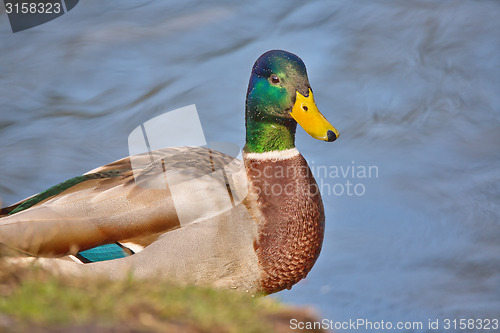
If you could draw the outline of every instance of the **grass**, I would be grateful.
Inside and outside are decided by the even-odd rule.
[[[118,281],[103,279],[72,278],[64,276],[57,276],[36,266],[23,267],[9,263],[0,257],[0,331],[15,332],[29,331],[42,332],[62,331],[67,332],[80,332],[84,331],[101,332],[268,332],[289,332],[289,319],[294,318],[305,321],[318,320],[308,311],[288,308],[269,298],[261,297],[252,297],[232,291],[220,290],[190,286],[181,286],[164,281],[127,279]]]

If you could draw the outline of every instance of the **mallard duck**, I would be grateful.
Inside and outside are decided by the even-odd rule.
[[[246,99],[246,144],[243,149],[243,161],[208,148],[200,147],[167,148],[122,159],[66,181],[0,211],[0,243],[34,257],[43,265],[71,274],[103,275],[118,278],[132,274],[137,277],[163,277],[181,282],[236,289],[252,293],[270,294],[291,287],[306,276],[319,256],[324,235],[324,209],[319,189],[306,161],[294,146],[297,122],[315,139],[331,142],[339,136],[338,131],[325,119],[316,106],[303,61],[297,55],[281,50],[272,50],[261,55],[252,68]],[[173,188],[184,189],[183,184],[191,179],[195,186],[173,197]],[[165,170],[171,170],[167,186],[163,185]],[[160,169],[147,160],[162,161]],[[140,161],[141,168],[131,168],[134,162]],[[229,191],[220,191],[221,186]]]

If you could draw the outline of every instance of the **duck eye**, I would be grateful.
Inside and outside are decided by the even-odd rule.
[[[308,107],[306,105],[302,105],[302,107],[304,111],[308,111]]]
[[[271,76],[271,82],[274,84],[276,84],[280,82],[280,80],[278,76],[274,74],[272,75]]]

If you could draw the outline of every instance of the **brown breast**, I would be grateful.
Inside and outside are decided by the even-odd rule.
[[[261,288],[264,293],[273,293],[290,287],[307,276],[319,255],[321,249],[324,233],[324,209],[318,186],[304,158],[299,154],[294,157],[282,160],[258,160],[244,159],[251,190],[256,197],[257,203],[256,207],[260,212],[259,231],[258,236],[254,243],[254,247],[262,269]]]

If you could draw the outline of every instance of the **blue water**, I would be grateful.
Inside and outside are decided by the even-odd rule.
[[[182,106],[196,104],[207,140],[244,144],[244,101],[251,65],[260,54],[270,49],[284,49],[298,54],[306,64],[318,107],[342,134],[335,143],[323,143],[311,138],[299,128],[296,145],[316,171],[323,190],[327,229],[322,255],[306,280],[275,297],[292,304],[313,306],[321,317],[341,322],[361,318],[373,321],[420,321],[468,318],[500,318],[500,19],[499,1],[345,1],[271,2],[257,1],[238,4],[232,2],[102,1],[81,1],[70,13],[37,28],[13,34],[3,9],[0,16],[0,196],[7,205],[64,180],[128,155],[127,137],[134,128],[153,117]],[[355,168],[355,175],[334,171]],[[357,172],[372,167],[372,175]]]

